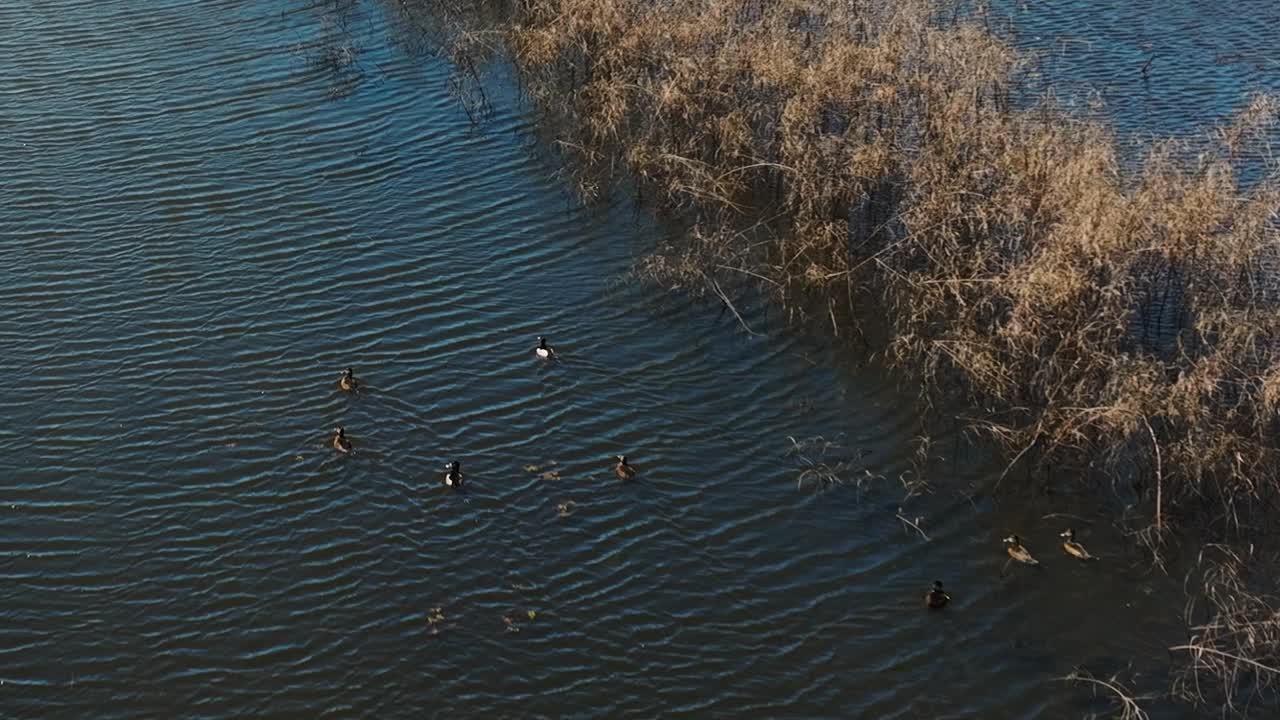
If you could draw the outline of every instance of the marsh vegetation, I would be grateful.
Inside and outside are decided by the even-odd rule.
[[[400,0],[401,11],[438,30],[469,79],[485,56],[496,54],[515,64],[524,92],[544,111],[579,191],[588,200],[623,187],[635,189],[653,208],[689,223],[689,233],[638,262],[637,273],[667,287],[732,303],[725,289],[749,286],[772,297],[793,318],[824,324],[836,335],[860,336],[920,386],[924,402],[961,398],[976,409],[965,422],[1007,450],[1010,470],[1069,463],[1090,481],[1115,489],[1141,516],[1133,531],[1157,561],[1177,529],[1208,543],[1265,541],[1280,492],[1276,445],[1280,404],[1279,183],[1268,140],[1274,140],[1280,103],[1267,95],[1243,99],[1237,116],[1193,141],[1154,140],[1136,157],[1123,153],[1106,124],[1068,112],[1034,78],[1034,61],[999,36],[982,4],[819,0],[519,0],[457,5]],[[1172,650],[1186,661],[1185,695],[1210,703],[1243,687],[1268,690],[1276,677],[1277,642],[1267,579],[1250,573],[1242,552],[1224,549],[1195,572],[1209,619],[1188,621],[1192,640]],[[869,331],[860,322],[875,308],[887,326]],[[808,470],[817,485],[839,475],[820,465]]]

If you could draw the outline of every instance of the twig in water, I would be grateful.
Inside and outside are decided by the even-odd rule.
[[[1169,651],[1188,651],[1194,654],[1207,653],[1213,654],[1228,659],[1247,664],[1260,670],[1275,675],[1280,675],[1280,669],[1266,665],[1242,656],[1229,653],[1200,645],[1180,645],[1169,647]]]
[[[1128,690],[1121,685],[1114,676],[1106,680],[1100,680],[1086,673],[1075,671],[1068,675],[1057,679],[1064,682],[1082,682],[1106,689],[1113,693],[1120,705],[1120,720],[1148,720],[1149,716],[1137,703],[1138,697],[1131,695]]]
[[[1067,513],[1051,513],[1041,517],[1042,520],[1061,518],[1066,518],[1075,520],[1083,523],[1092,525],[1093,521],[1087,519],[1080,516]]]
[[[1022,458],[1029,451],[1036,445],[1039,439],[1038,434],[1027,444],[1008,464],[997,480],[992,490],[993,493],[998,490],[1001,484],[1005,478],[1013,468]]]
[[[1156,463],[1156,471],[1157,479],[1155,517],[1157,531],[1163,530],[1162,515],[1162,493],[1163,483],[1162,460],[1160,444],[1153,430],[1147,417],[1144,415],[1143,420],[1147,430],[1153,443]]]
[[[919,523],[923,522],[924,518],[922,517],[918,517],[913,521],[903,515],[901,507],[899,508],[896,514],[897,518],[906,525],[916,530],[926,542],[930,541],[929,536],[924,532]]]
[[[760,334],[751,329],[716,281],[704,273],[704,277],[713,290],[720,298],[737,319],[745,331],[752,336],[760,336]]]

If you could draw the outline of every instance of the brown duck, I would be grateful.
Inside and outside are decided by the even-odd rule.
[[[1026,548],[1022,545],[1019,537],[1015,534],[1004,539],[1007,553],[1012,560],[1025,564],[1033,566],[1040,566],[1040,562],[1034,558]]]
[[[353,392],[358,389],[358,382],[354,376],[353,368],[348,367],[343,373],[339,381],[339,385],[342,391]]]
[[[1065,539],[1062,546],[1065,552],[1075,557],[1086,561],[1098,559],[1093,556],[1079,543],[1075,541],[1075,533],[1072,528],[1068,528],[1060,535]]]
[[[335,429],[335,433],[332,440],[332,445],[337,452],[347,454],[352,452],[352,444],[350,440],[345,434],[345,429],[340,426]]]
[[[946,606],[950,599],[949,595],[943,590],[943,583],[939,580],[934,582],[932,589],[931,589],[924,594],[924,601],[927,608],[934,609],[940,609]]]
[[[636,468],[628,463],[625,455],[618,455],[616,464],[614,470],[616,476],[620,479],[625,481],[634,478],[638,472]]]

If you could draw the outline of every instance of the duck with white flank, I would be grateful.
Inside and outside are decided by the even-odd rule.
[[[443,484],[448,487],[455,489],[461,489],[464,481],[464,476],[460,469],[460,462],[455,460],[450,463],[443,479]]]
[[[557,355],[555,350],[547,344],[545,337],[541,336],[537,337],[538,344],[535,350],[535,355],[542,359],[550,359],[556,357]]]

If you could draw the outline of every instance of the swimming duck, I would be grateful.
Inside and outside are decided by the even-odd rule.
[[[1082,560],[1094,560],[1097,558],[1091,555],[1083,546],[1075,541],[1075,536],[1074,529],[1068,527],[1060,536],[1064,538],[1063,549],[1069,554]]]
[[[548,359],[556,356],[555,350],[551,347],[547,345],[546,338],[542,336],[538,336],[538,345],[535,349],[536,356],[543,359]]]
[[[459,490],[462,486],[465,478],[460,470],[460,463],[455,460],[450,463],[446,474],[443,479],[443,485]]]
[[[1016,534],[1004,539],[1009,557],[1014,560],[1022,563],[1034,566],[1039,566],[1040,562],[1033,557],[1026,548],[1022,546],[1020,538]]]
[[[354,370],[349,366],[343,373],[340,379],[339,384],[341,390],[350,392],[358,389],[358,382],[354,376]]]
[[[335,429],[335,434],[332,440],[332,445],[338,452],[346,454],[352,452],[352,443],[345,434],[345,430],[341,425]]]
[[[946,606],[950,599],[949,595],[943,591],[943,584],[940,580],[936,580],[933,584],[932,589],[926,592],[924,596],[924,600],[927,607],[931,609],[940,609]]]
[[[638,472],[636,468],[628,463],[625,454],[616,456],[618,462],[614,469],[616,476],[622,480],[629,480],[635,477]]]

